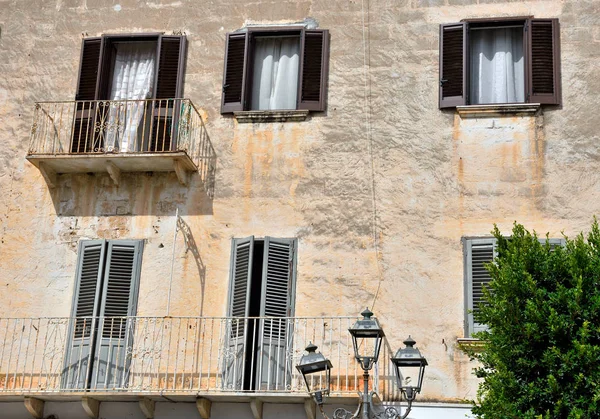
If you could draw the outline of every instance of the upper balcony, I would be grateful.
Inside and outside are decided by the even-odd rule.
[[[194,104],[188,99],[148,99],[144,100],[109,100],[42,102],[36,102],[27,159],[40,170],[51,188],[56,185],[56,174],[71,173],[108,172],[113,181],[118,185],[121,172],[136,172],[175,171],[181,184],[187,184],[188,173],[198,172],[207,190],[211,191],[215,167],[216,155],[211,143],[203,120]]]
[[[339,402],[354,401],[362,383],[362,372],[354,358],[353,344],[347,329],[357,320],[353,317],[230,318],[198,317],[80,317],[74,318],[0,318],[0,401],[16,401],[31,397],[47,400],[76,400],[88,395],[97,400],[125,401],[143,397],[181,401],[194,401],[198,397],[219,401],[249,401],[255,398],[286,403],[303,403],[308,398],[302,376],[295,368],[309,342],[315,343],[321,352],[331,360],[334,366],[331,376],[331,400]],[[381,361],[373,370],[373,389],[383,401],[397,399],[391,362]],[[380,360],[389,360],[392,352],[385,341]]]

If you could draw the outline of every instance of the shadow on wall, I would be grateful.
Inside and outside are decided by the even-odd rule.
[[[99,173],[59,175],[56,187],[49,190],[56,213],[59,217],[82,216],[133,216],[137,215],[172,216],[177,207],[184,209],[187,215],[213,215],[213,203],[215,171],[213,165],[211,170],[204,173],[205,178],[198,172],[190,176],[187,185],[180,185],[175,172],[122,173],[119,185],[115,185],[108,174]]]
[[[201,293],[199,316],[203,316],[204,298],[205,290],[206,267],[201,258],[195,241],[189,226],[180,216],[177,221],[177,229],[182,232],[182,234],[186,246],[185,253],[191,252],[196,264],[198,272],[198,276],[200,279],[201,290],[200,295]]]

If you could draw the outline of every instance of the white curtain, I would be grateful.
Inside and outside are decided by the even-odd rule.
[[[299,55],[299,37],[257,37],[255,42],[251,110],[263,110],[296,109],[296,102],[298,85]]]
[[[153,93],[155,67],[156,43],[148,42],[134,42],[130,43],[116,43],[116,54],[110,96],[110,100],[117,101],[123,100],[123,102],[113,102],[110,108],[107,133],[107,144],[120,152],[137,151],[141,149],[141,138],[137,138],[141,133],[140,126],[143,122],[146,102],[141,100],[151,98]],[[125,102],[125,100],[138,100],[134,102]],[[150,118],[146,117],[147,122],[148,124]]]
[[[470,103],[475,104],[508,103],[524,102],[524,69],[523,46],[523,28],[501,28],[499,29],[492,29],[472,30],[470,34],[471,52],[471,80]]]

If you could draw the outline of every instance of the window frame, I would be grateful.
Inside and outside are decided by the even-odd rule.
[[[309,29],[302,25],[279,26],[251,26],[239,31],[230,32],[226,34],[226,43],[222,87],[221,114],[229,114],[237,112],[247,112],[276,113],[290,111],[326,111],[327,89],[329,66],[329,31],[325,29]],[[250,110],[253,76],[254,52],[254,40],[261,36],[285,36],[298,33],[300,40],[299,53],[298,86],[296,104],[296,109]],[[306,39],[317,34],[321,37],[319,85],[319,99],[304,101],[303,94],[305,81],[305,64],[310,60],[305,60],[307,52]],[[235,65],[235,61],[230,61],[230,49],[232,41],[244,38],[243,63]],[[234,81],[240,90],[239,101],[234,101],[227,97],[227,90]],[[311,49],[308,53],[314,53],[319,52]],[[237,67],[238,74],[233,73]],[[230,65],[234,70],[230,71]]]
[[[302,33],[303,26],[291,26],[289,27],[270,27],[266,28],[262,27],[254,27],[248,28],[248,50],[246,60],[247,69],[246,78],[246,84],[245,89],[247,93],[246,102],[246,110],[256,112],[261,110],[250,109],[252,102],[252,95],[254,74],[255,54],[255,42],[257,38],[264,37],[275,37],[298,36],[299,46],[299,54],[301,54],[303,38]],[[299,61],[297,79],[297,99],[301,93],[301,86],[300,81],[302,73],[301,58]],[[277,109],[267,111],[280,111],[297,110],[298,106],[298,98],[296,101],[296,109]]]
[[[231,249],[229,269],[229,276],[226,312],[226,317],[238,317],[233,311],[235,286],[234,277],[237,259],[236,253],[239,244],[249,243],[249,264],[247,281],[249,287],[251,282],[253,261],[254,256],[253,251],[255,242],[261,242],[265,245],[271,240],[280,241],[286,241],[290,243],[292,257],[290,269],[290,288],[288,313],[286,317],[293,317],[295,312],[296,287],[297,281],[298,238],[284,238],[269,236],[265,236],[261,238],[255,238],[253,235],[248,237],[233,237],[231,240]],[[265,246],[263,257],[262,274],[261,279],[261,311],[264,311],[264,294],[266,266],[264,264],[267,257],[267,250]],[[246,297],[245,311],[246,315],[242,317],[248,317],[250,293],[248,290]]]
[[[185,73],[187,50],[187,39],[185,35],[168,35],[158,32],[143,33],[103,34],[98,37],[88,37],[83,39],[80,54],[75,100],[107,100],[108,90],[112,80],[114,65],[114,53],[109,53],[108,48],[115,43],[122,42],[156,42],[156,57],[154,86],[152,99],[164,99],[157,97],[158,89],[158,82],[160,67],[160,57],[163,38],[172,38],[176,37],[180,38],[180,47],[176,91],[175,97],[166,99],[179,99],[183,98],[183,90]],[[84,51],[87,41],[92,41],[94,40],[100,40],[100,48],[96,79],[96,87],[94,98],[88,98],[80,99],[79,94],[82,76],[84,56]],[[108,57],[111,61],[109,66],[104,63]]]
[[[488,330],[486,324],[476,323],[474,317],[473,297],[472,256],[472,249],[473,245],[483,246],[488,245],[492,245],[493,258],[485,263],[493,263],[497,255],[497,241],[494,237],[488,236],[466,236],[461,238],[463,250],[463,279],[464,301],[464,334],[465,338],[472,338],[473,333],[481,331]],[[547,240],[551,246],[565,246],[566,242],[564,238],[545,238],[538,238],[540,243],[545,244]]]
[[[535,18],[531,16],[513,16],[510,17],[476,18],[464,19],[456,23],[440,24],[439,33],[439,109],[454,108],[458,106],[493,106],[531,104],[535,103],[553,105],[561,105],[560,49],[560,27],[558,18]],[[488,28],[501,27],[513,23],[523,24],[524,81],[524,102],[508,103],[470,104],[470,98],[471,76],[470,78],[471,59],[469,38],[472,28]],[[534,92],[535,80],[546,80],[543,75],[534,71],[534,62],[543,64],[543,58],[552,59],[551,79],[552,93]],[[462,95],[457,96],[444,96],[444,84],[449,81],[445,73],[457,70],[457,61],[461,61],[462,77],[457,83],[461,84]],[[458,54],[458,49],[445,56],[445,36],[452,31],[458,31],[462,29],[462,58],[452,54]],[[537,35],[533,38],[534,26],[537,34],[543,25],[550,25],[550,33],[543,35],[547,39],[542,39]],[[545,48],[541,54],[538,49],[533,48],[534,43],[542,46],[542,41],[548,41],[548,37],[552,45],[552,49]],[[453,45],[450,41],[448,49]],[[450,65],[444,62],[450,60]]]

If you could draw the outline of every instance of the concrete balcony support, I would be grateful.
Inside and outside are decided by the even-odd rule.
[[[255,398],[250,401],[250,406],[254,419],[262,419],[263,415],[263,401],[256,398]]]
[[[25,397],[24,402],[27,411],[31,414],[34,419],[43,419],[44,408],[45,402],[39,399],[31,397]]]
[[[212,402],[208,399],[204,398],[198,398],[196,401],[196,406],[201,418],[204,419],[210,419],[211,413]]]
[[[139,401],[139,405],[140,409],[144,415],[147,419],[152,419],[154,418],[155,406],[155,401],[148,398],[143,398]]]
[[[97,419],[99,417],[100,401],[90,397],[82,397],[81,401],[82,403],[83,408],[85,412],[89,417],[93,419]]]

